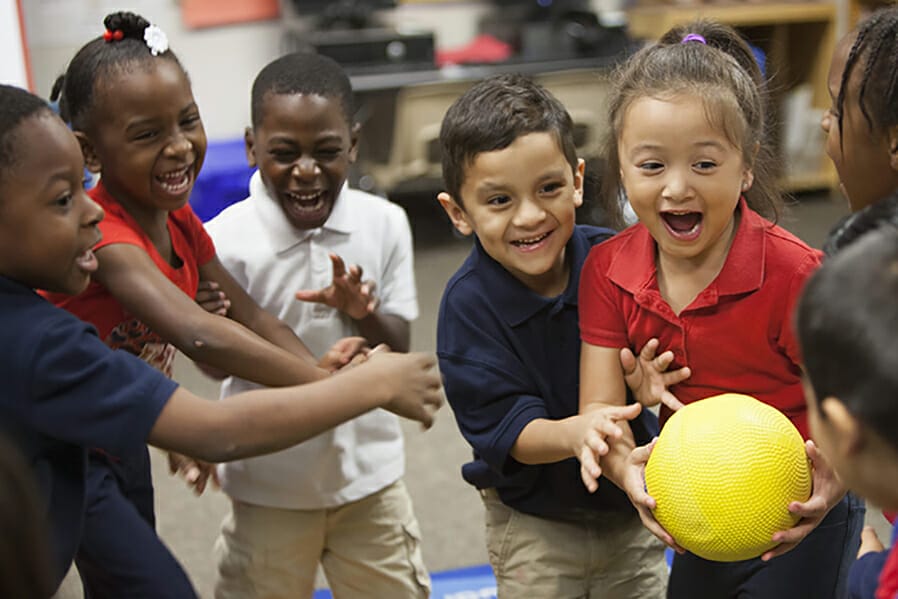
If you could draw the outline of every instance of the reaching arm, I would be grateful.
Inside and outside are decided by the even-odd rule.
[[[96,251],[100,265],[94,277],[131,313],[193,360],[210,365],[223,371],[268,386],[285,386],[314,381],[328,376],[326,371],[317,367],[308,359],[301,358],[261,337],[236,321],[208,313],[170,281],[140,248],[126,244],[111,244]],[[230,282],[224,281],[233,306],[235,296],[246,296],[229,276]]]
[[[383,407],[401,416],[419,421],[428,426],[433,422],[433,413],[442,404],[444,396],[435,357],[425,354],[401,354],[374,350],[365,363],[349,368],[339,376],[296,387],[256,390],[232,396],[220,401],[205,400],[181,388],[177,389],[161,412],[149,436],[149,442],[156,446],[215,462],[226,461],[268,453],[294,445],[374,408]]]
[[[318,360],[308,349],[287,324],[262,308],[258,304],[233,277],[221,263],[216,256],[211,261],[199,267],[200,280],[215,282],[229,301],[228,316],[273,344],[315,364]]]

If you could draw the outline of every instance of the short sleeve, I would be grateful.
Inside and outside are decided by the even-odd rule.
[[[191,206],[188,204],[179,210],[179,212],[183,211],[182,217],[187,229],[190,233],[190,237],[198,266],[202,266],[206,264],[214,258],[216,252],[214,242],[206,230],[202,222],[193,211]]]
[[[381,302],[379,309],[382,313],[395,315],[410,321],[416,319],[419,313],[415,277],[411,229],[405,211],[397,205],[388,205],[391,210],[388,232],[384,239],[384,267],[381,276],[380,288],[376,292]]]
[[[29,343],[29,350],[19,354],[17,367],[24,373],[24,388],[19,391],[28,401],[24,414],[30,427],[50,437],[85,447],[97,447],[118,455],[145,442],[163,407],[177,388],[177,384],[136,357],[123,351],[110,350],[95,334],[93,328],[61,310],[59,315],[34,328],[43,332],[33,343]]]
[[[821,264],[822,254],[815,252],[811,254],[796,268],[792,277],[785,312],[787,316],[783,321],[780,335],[779,344],[785,354],[796,364],[803,364],[795,326],[795,310],[805,285],[810,277]]]
[[[582,268],[578,297],[580,332],[581,340],[594,346],[616,348],[629,346],[626,323],[621,305],[621,290],[607,276],[607,245],[598,245],[591,250]]]

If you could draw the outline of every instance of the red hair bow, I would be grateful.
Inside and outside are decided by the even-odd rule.
[[[107,30],[103,33],[103,38],[106,42],[119,41],[123,39],[124,35],[122,30],[117,29],[113,31]]]

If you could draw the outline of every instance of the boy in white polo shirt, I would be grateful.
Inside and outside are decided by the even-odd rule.
[[[224,265],[262,307],[292,327],[314,354],[321,355],[339,339],[353,335],[365,336],[371,345],[385,342],[396,351],[409,350],[411,321],[418,315],[410,227],[403,209],[389,201],[348,187],[345,176],[357,153],[358,125],[354,123],[351,84],[337,62],[315,54],[285,55],[262,68],[252,88],[252,128],[246,131],[247,159],[259,170],[251,177],[249,198],[228,208],[206,225]],[[431,584],[421,556],[419,528],[403,481],[404,449],[397,417],[377,409],[282,453],[225,464],[219,470],[222,487],[232,499],[232,512],[225,519],[218,542],[219,564],[216,598],[284,597],[293,599],[312,596],[319,562],[336,597],[428,597]],[[252,383],[232,377],[223,382],[222,397],[254,387]]]

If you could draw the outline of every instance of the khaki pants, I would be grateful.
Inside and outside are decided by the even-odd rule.
[[[289,510],[265,507],[232,501],[232,513],[225,518],[216,548],[219,558],[219,573],[215,593],[216,599],[301,599],[313,596],[317,567],[320,562],[333,594],[336,599],[372,598],[421,599],[430,596],[430,580],[422,560],[419,529],[404,482],[399,481],[385,489],[361,500],[334,508],[319,510]]]
[[[642,526],[639,516],[611,512],[591,514],[581,522],[548,520],[522,513],[503,504],[494,490],[481,491],[486,509],[486,536],[489,558],[496,576],[499,599],[599,599],[659,599],[665,596],[668,576],[663,544]]]

